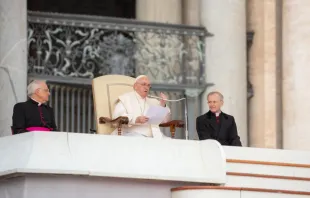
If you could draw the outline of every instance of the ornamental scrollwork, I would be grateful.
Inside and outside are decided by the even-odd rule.
[[[179,30],[175,27],[171,25],[171,30],[166,26],[162,27],[159,25],[155,26],[151,29],[141,27],[141,24],[124,23],[123,19],[121,25],[114,25],[104,22],[85,22],[81,19],[69,20],[71,16],[56,17],[50,14],[49,17],[43,16],[30,17],[28,28],[28,73],[42,75],[85,78],[92,78],[103,75],[110,74],[119,74],[131,76],[136,76],[142,74],[147,74],[155,83],[184,84],[201,84],[204,80],[204,35],[196,29],[188,33],[183,30]]]

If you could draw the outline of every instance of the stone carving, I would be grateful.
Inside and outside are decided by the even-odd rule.
[[[192,98],[196,98],[205,90],[203,89],[194,89],[196,88],[189,89],[189,88],[185,90],[185,95],[188,97]]]
[[[191,30],[188,26],[186,31],[172,25],[171,27],[156,25],[134,25],[128,21],[121,20],[122,24],[103,22],[98,18],[86,18],[90,21],[84,21],[76,16],[69,15],[49,14],[40,14],[36,13],[34,17],[30,12],[28,31],[28,73],[42,75],[46,75],[68,77],[91,78],[102,75],[111,74],[119,74],[131,76],[136,76],[140,74],[147,74],[156,83],[181,84],[204,84],[204,40],[205,32],[196,27]]]
[[[28,40],[29,50],[29,73],[34,73],[47,75],[92,78],[101,75],[115,73],[129,75],[134,75],[133,65],[133,61],[132,57],[134,52],[133,44],[132,40],[121,33],[101,30],[96,28],[91,29],[66,26],[57,26],[41,24],[31,24],[29,27],[29,36]]]

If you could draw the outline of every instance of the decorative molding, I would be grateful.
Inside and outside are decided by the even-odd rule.
[[[31,74],[91,79],[98,76],[110,74],[118,74],[132,76],[136,76],[140,74],[147,74],[153,82],[162,84],[205,85],[205,78],[204,74],[205,62],[205,52],[204,54],[205,43],[204,38],[211,35],[202,27],[144,22],[133,20],[94,16],[50,13],[35,12],[28,11],[28,73]]]
[[[177,191],[192,190],[224,190],[243,191],[259,192],[274,193],[285,194],[304,195],[310,195],[310,192],[302,191],[281,190],[275,189],[254,188],[244,187],[238,187],[220,186],[184,186],[182,187],[172,188],[171,191],[173,192]]]
[[[260,174],[248,173],[232,172],[227,172],[226,175],[232,176],[249,177],[256,177],[263,178],[274,179],[291,180],[310,181],[310,178],[302,177],[288,176],[274,175]]]
[[[184,35],[200,36],[204,37],[209,36],[213,36],[213,34],[207,31],[204,27],[198,26],[190,26],[186,25],[174,24],[152,22],[148,22],[129,19],[118,18],[98,16],[88,15],[81,15],[58,13],[53,13],[32,11],[28,11],[28,22],[31,23],[49,24],[69,26],[87,28],[94,28],[112,30],[128,31],[139,32],[154,32],[167,34]]]
[[[229,163],[237,163],[248,164],[263,165],[280,166],[291,167],[306,168],[310,168],[310,164],[301,164],[291,163],[275,162],[260,161],[250,160],[231,159],[226,159],[226,162]]]
[[[194,89],[196,88],[192,89],[189,88],[185,89],[185,94],[187,97],[196,98],[205,90],[203,89]]]

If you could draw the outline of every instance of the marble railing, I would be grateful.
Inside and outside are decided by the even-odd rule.
[[[9,177],[16,174],[25,173],[62,174],[109,177],[118,177],[136,179],[151,179],[161,181],[177,181],[199,183],[203,183],[224,184],[226,176],[226,162],[222,146],[217,141],[211,140],[201,142],[197,141],[190,141],[171,139],[160,139],[106,135],[88,134],[80,134],[60,132],[53,132],[49,133],[39,132],[32,132],[0,138],[0,143],[1,147],[0,154],[0,177]]]
[[[189,140],[165,139],[161,140],[149,138],[116,136],[89,134],[79,134],[59,132],[50,133],[34,132],[0,138],[0,197],[8,198],[13,197],[33,198],[39,197],[43,194],[47,197],[72,197],[95,198],[105,196],[119,198],[125,195],[138,198],[147,197],[154,198],[159,197],[168,198],[207,197],[256,198],[260,197],[281,198],[301,198],[310,196],[310,152],[303,151],[222,146],[214,140],[197,141]],[[19,186],[18,192],[15,187]]]
[[[214,186],[206,185],[177,187],[172,189],[172,198],[182,198],[193,197],[198,198],[209,197],[254,198],[262,197],[275,198],[299,198],[310,197],[310,151],[305,151],[270,149],[258,148],[234,147],[224,146],[227,164],[226,181],[223,186]]]
[[[171,198],[170,188],[186,185],[212,184],[217,185],[225,183],[226,173],[225,175],[226,163],[223,149],[218,142],[211,140],[202,142],[171,139],[165,139],[161,140],[149,138],[116,136],[89,134],[81,134],[58,132],[47,133],[41,132],[34,132],[0,138],[0,198],[7,198],[69,198],[99,198],[103,197],[118,198],[128,197],[145,198]]]

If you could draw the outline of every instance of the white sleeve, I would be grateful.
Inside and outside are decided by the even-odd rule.
[[[131,125],[135,124],[135,122],[136,118],[131,114],[129,114],[127,113],[125,108],[123,104],[121,103],[123,102],[118,102],[115,107],[112,117],[112,119],[115,119],[120,116],[124,116],[128,117],[129,121],[129,125],[130,123],[129,128],[130,126]]]

